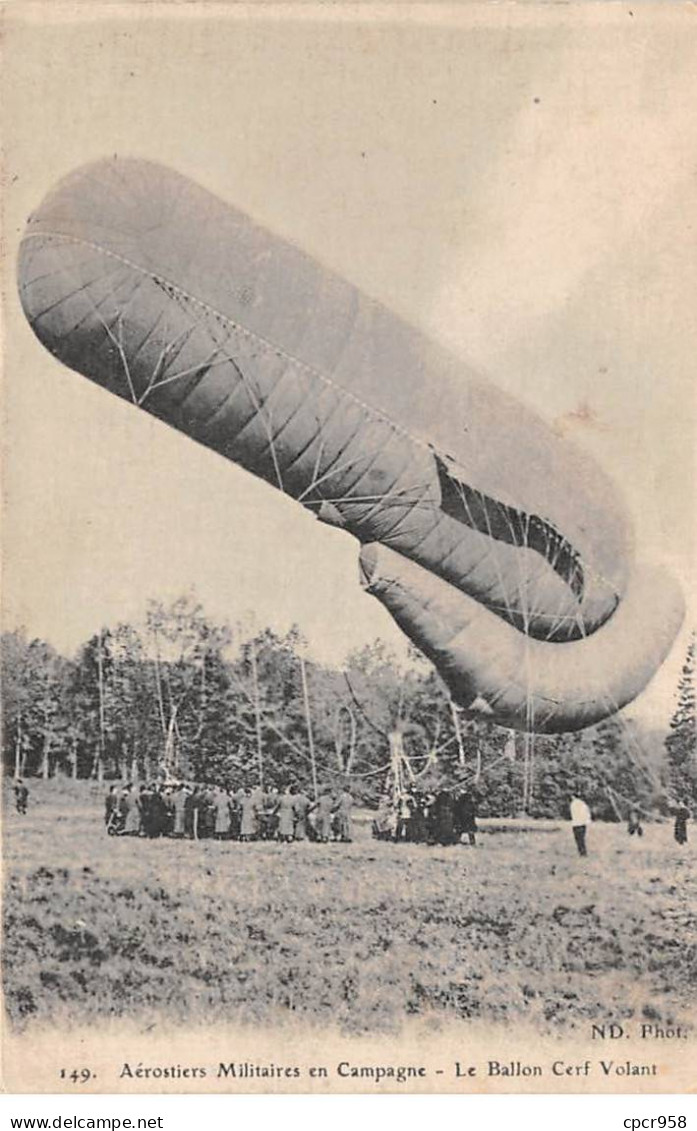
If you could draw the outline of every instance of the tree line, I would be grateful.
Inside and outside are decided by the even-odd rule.
[[[85,642],[74,657],[63,656],[43,639],[29,639],[22,629],[2,634],[3,760],[7,776],[141,781],[172,777],[228,786],[295,784],[311,791],[348,784],[357,801],[375,806],[394,770],[394,750],[404,751],[403,771],[426,789],[459,784],[476,786],[482,815],[564,817],[570,793],[581,792],[599,818],[624,819],[632,805],[648,814],[666,809],[677,795],[696,801],[695,747],[694,641],[690,644],[677,693],[676,708],[668,736],[617,716],[583,732],[553,736],[518,736],[456,707],[435,672],[415,652],[401,664],[380,640],[349,655],[342,669],[312,661],[297,627],[282,637],[268,629],[253,635],[212,621],[193,597],[185,595],[169,603],[150,601],[143,624],[106,627]]]

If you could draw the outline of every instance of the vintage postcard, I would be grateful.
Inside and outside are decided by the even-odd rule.
[[[697,949],[694,555],[697,316],[697,28],[694,5],[677,3],[8,3],[3,4],[3,438],[2,442],[3,1088],[15,1093],[264,1092],[689,1092],[695,1084]]]

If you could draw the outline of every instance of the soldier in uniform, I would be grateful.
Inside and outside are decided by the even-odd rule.
[[[215,834],[216,818],[216,789],[209,786],[202,786],[199,791],[199,810],[198,835],[199,839],[211,837]]]
[[[173,819],[173,828],[172,835],[176,838],[181,838],[185,836],[186,828],[186,809],[189,792],[184,783],[179,783],[172,795]]]
[[[338,819],[338,839],[345,843],[350,843],[353,838],[352,816],[353,798],[348,790],[345,786],[340,794],[336,808],[336,812]]]
[[[412,843],[425,843],[427,839],[427,823],[426,800],[425,796],[420,791],[411,790],[411,811],[409,823],[409,838]]]
[[[141,785],[138,796],[141,816],[141,828],[143,833],[146,837],[153,838],[156,834],[155,830],[156,820],[154,800],[154,789],[149,785]]]
[[[302,789],[298,792],[293,794],[294,824],[293,836],[296,841],[302,841],[307,839],[308,834],[307,823],[308,815],[312,807],[312,802]]]
[[[687,844],[688,839],[687,824],[690,814],[686,801],[682,800],[674,810],[675,823],[674,824],[674,840],[680,845]]]
[[[111,785],[105,798],[105,802],[104,819],[107,832],[111,835],[115,830],[113,827],[114,823],[114,819],[118,811],[118,794],[116,785]]]
[[[641,821],[641,813],[635,808],[631,808],[629,812],[627,826],[628,833],[631,837],[635,835],[640,838],[643,836],[643,827]]]
[[[452,794],[447,790],[442,789],[437,793],[431,813],[432,817],[432,826],[431,833],[437,843],[445,846],[454,844],[457,839],[454,818],[454,804]]]
[[[16,810],[18,814],[25,815],[27,811],[27,807],[29,792],[27,787],[22,779],[17,779],[14,788]]]
[[[141,829],[141,812],[139,796],[134,793],[132,785],[130,783],[126,785],[123,793],[121,803],[121,810],[124,818],[122,834],[127,835],[136,836],[140,835]]]
[[[230,792],[231,820],[230,836],[234,839],[239,840],[241,835],[242,809],[243,800],[245,796],[245,789],[241,787]]]
[[[294,837],[295,819],[295,799],[292,785],[287,785],[278,803],[278,839],[286,843],[292,842]]]
[[[320,796],[319,800],[313,808],[317,810],[317,830],[319,839],[324,843],[330,842],[332,834],[332,821],[334,806],[334,800],[330,791],[326,788]]]
[[[476,808],[474,796],[468,790],[459,790],[455,798],[454,809],[455,827],[457,838],[461,840],[466,835],[471,846],[475,846],[477,829],[476,818]]]
[[[214,797],[215,819],[215,837],[218,839],[225,839],[229,836],[231,820],[230,819],[230,800],[226,791],[220,788],[215,791]]]
[[[257,797],[251,789],[247,788],[242,799],[240,837],[241,841],[250,841],[256,839],[257,833],[257,826],[258,804]]]
[[[200,813],[202,801],[201,792],[197,784],[193,784],[187,797],[185,805],[185,825],[186,835],[192,839],[199,839]]]
[[[397,821],[397,816],[395,807],[389,795],[383,794],[380,800],[378,809],[372,825],[372,830],[374,838],[379,840],[386,841],[396,839]]]
[[[174,799],[174,791],[171,785],[166,785],[161,789],[162,813],[162,836],[173,836],[175,818]]]
[[[401,792],[397,799],[397,815],[395,837],[396,841],[410,840],[413,808],[413,798],[408,792]]]
[[[262,839],[269,840],[275,839],[278,823],[279,794],[277,787],[270,787],[268,791],[263,795],[263,801],[259,815],[260,829],[260,835]]]

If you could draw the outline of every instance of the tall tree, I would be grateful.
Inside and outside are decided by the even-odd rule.
[[[160,726],[159,763],[161,770],[167,774],[190,774],[206,725],[206,715],[211,699],[211,689],[207,686],[211,656],[219,657],[230,640],[228,627],[215,625],[206,617],[201,605],[188,593],[167,605],[158,601],[150,601],[146,617],[146,647],[150,660],[156,708]]]
[[[67,758],[66,734],[67,724],[65,696],[65,679],[68,663],[46,642],[37,638],[29,641],[22,630],[2,635],[3,722],[5,761],[14,777],[38,774],[46,778],[52,775],[57,764],[63,765]]]
[[[669,772],[670,789],[674,800],[686,800],[691,804],[697,803],[697,727],[695,701],[695,637],[694,632],[689,644],[679,680],[677,691],[677,702],[665,743]]]

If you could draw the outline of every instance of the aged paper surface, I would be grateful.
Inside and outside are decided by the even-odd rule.
[[[694,6],[685,4],[66,4],[59,2],[3,5],[3,308],[4,1088],[22,1092],[402,1091],[687,1092],[695,1086],[695,956],[693,623],[697,53]],[[474,636],[453,575],[461,543],[429,556],[429,538],[380,528],[393,449],[434,475],[412,507],[415,522],[429,505],[484,550]],[[374,469],[369,489],[322,490],[354,460]],[[393,431],[357,457],[362,410]],[[212,433],[236,397],[246,397],[233,442]],[[523,694],[496,666],[522,643]],[[408,647],[403,629],[435,660],[454,698]],[[251,277],[226,273],[236,231]],[[412,505],[404,470],[395,470],[390,505]],[[441,599],[454,618],[443,644],[430,617]],[[632,590],[634,558],[663,572]],[[565,640],[564,602],[577,602],[579,631]],[[352,533],[395,556],[362,555]],[[417,595],[416,611],[390,604],[393,593]],[[166,397],[187,380],[187,409]],[[310,451],[311,483],[292,479]]]

